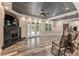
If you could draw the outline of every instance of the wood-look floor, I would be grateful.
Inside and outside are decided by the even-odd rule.
[[[7,55],[18,56],[53,56],[53,54],[51,52],[51,45],[52,41],[58,41],[60,38],[60,36],[58,36],[54,35],[56,36],[42,37],[38,38],[34,39],[36,38],[30,39],[25,39],[19,42],[18,42],[11,46],[5,49],[3,49],[2,54],[3,56]]]

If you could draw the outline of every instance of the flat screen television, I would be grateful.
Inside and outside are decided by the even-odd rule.
[[[15,19],[16,18],[10,15],[6,14],[5,15],[5,21],[4,25],[7,25],[7,21],[9,21],[10,24],[13,24],[13,22]]]

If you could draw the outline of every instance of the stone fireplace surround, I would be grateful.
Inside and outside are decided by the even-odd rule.
[[[19,15],[21,14],[17,13],[10,9],[8,9],[2,6],[1,1],[0,3],[0,54],[1,56],[2,49],[4,42],[3,44],[4,40],[4,31],[3,26],[4,28],[4,23],[5,11],[9,12],[15,15],[16,15],[17,19],[18,17],[19,23],[19,27],[21,27],[21,36],[22,38],[26,38],[27,34],[27,17],[23,16],[25,15]]]

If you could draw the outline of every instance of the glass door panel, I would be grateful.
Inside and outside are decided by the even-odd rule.
[[[39,35],[40,33],[40,26],[39,25],[41,24],[37,23],[36,24],[36,34]]]
[[[35,23],[33,21],[31,24],[31,35],[35,35]]]

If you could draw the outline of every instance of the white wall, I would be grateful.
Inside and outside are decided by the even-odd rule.
[[[53,28],[53,32],[58,35],[62,35],[63,31],[63,22],[61,21],[54,21]]]
[[[3,30],[4,22],[4,10],[1,4],[1,1],[0,4],[0,51],[1,53],[1,49],[3,45],[4,35],[3,37],[4,33],[3,35],[4,32]]]
[[[7,8],[12,9],[12,2],[2,2],[2,5]]]
[[[19,25],[21,28],[21,37],[23,38],[27,37],[27,18],[26,18],[22,16],[17,18],[19,18]]]

